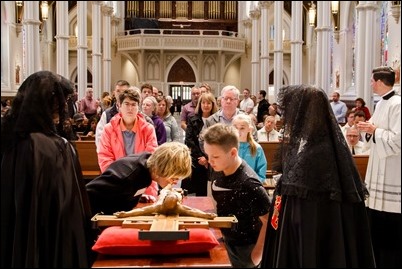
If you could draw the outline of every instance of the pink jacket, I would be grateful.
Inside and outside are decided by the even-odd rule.
[[[126,156],[123,137],[120,126],[121,117],[120,113],[114,116],[105,126],[98,146],[98,162],[102,173],[108,168],[111,163],[120,158]],[[152,125],[145,120],[144,116],[138,113],[137,118],[137,132],[135,138],[134,153],[140,153],[146,151],[152,153],[154,152],[158,145],[155,129]],[[147,189],[145,193],[157,196],[157,183],[153,181],[153,184]]]

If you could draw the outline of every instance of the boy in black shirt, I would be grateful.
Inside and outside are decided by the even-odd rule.
[[[261,259],[270,203],[268,195],[254,170],[243,160],[238,155],[239,140],[237,130],[232,126],[218,123],[204,130],[204,149],[208,156],[208,161],[213,170],[211,177],[212,183],[212,194],[217,203],[217,214],[220,216],[226,216],[235,215],[238,220],[238,225],[236,230],[223,227],[222,232],[227,250],[233,267],[240,268],[252,268],[259,264]]]

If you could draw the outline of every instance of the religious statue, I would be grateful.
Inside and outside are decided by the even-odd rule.
[[[158,200],[154,204],[140,208],[136,208],[132,210],[128,211],[123,211],[115,212],[114,216],[121,218],[135,216],[144,216],[148,215],[159,214],[167,216],[171,215],[188,216],[209,219],[213,219],[218,216],[214,213],[208,213],[195,208],[190,207],[182,204],[183,196],[181,193],[174,189],[170,183],[168,186],[161,190]]]
[[[16,71],[15,76],[16,84],[19,84],[20,82],[20,67],[18,64],[16,67],[15,73]]]
[[[340,73],[338,69],[336,72],[336,88],[339,88],[340,84]]]

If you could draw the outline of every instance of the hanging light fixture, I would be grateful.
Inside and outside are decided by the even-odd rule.
[[[312,0],[311,2],[308,14],[309,16],[309,24],[310,26],[314,26],[315,24],[316,10],[315,5]]]
[[[332,14],[338,14],[339,10],[339,1],[331,1],[331,8]]]
[[[44,21],[48,19],[48,13],[49,9],[48,2],[46,1],[42,1],[41,8],[42,16],[42,20]]]
[[[23,1],[16,1],[16,4],[18,7],[22,7],[23,3]]]

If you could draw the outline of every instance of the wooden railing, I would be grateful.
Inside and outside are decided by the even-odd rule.
[[[267,171],[266,175],[269,179],[273,177],[277,172],[272,169],[272,165],[274,160],[275,155],[279,147],[280,143],[281,142],[260,142],[258,143],[262,146],[267,162]],[[369,155],[352,155],[360,175],[361,180],[364,182],[368,163]]]

